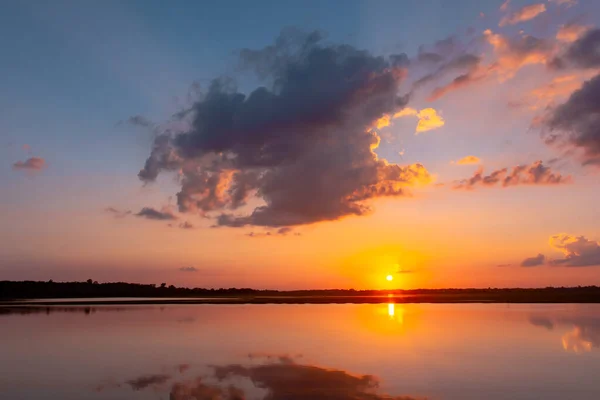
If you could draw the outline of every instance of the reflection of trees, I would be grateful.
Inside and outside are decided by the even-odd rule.
[[[378,381],[373,375],[354,375],[342,370],[333,370],[311,365],[296,364],[293,360],[286,358],[286,360],[255,365],[242,365],[238,364],[219,366],[213,366],[211,375],[189,380],[167,382],[172,378],[165,375],[148,375],[128,381],[136,383],[134,389],[139,390],[168,383],[170,387],[169,400],[239,400],[255,398],[262,398],[269,400],[416,400],[412,397],[394,396],[380,393]]]
[[[68,307],[46,306],[16,306],[12,307],[0,306],[0,316],[9,315],[19,315],[40,314],[63,313],[82,313],[87,315],[99,312],[121,312],[129,310],[133,310],[133,308],[123,307],[76,307],[72,306]],[[141,308],[135,308],[138,310]]]
[[[530,317],[530,322],[534,325],[544,327],[550,330],[557,326],[570,326],[573,328],[564,334],[561,339],[563,348],[566,351],[577,353],[589,352],[594,348],[600,348],[600,318],[585,316],[561,316],[551,317],[536,315]]]

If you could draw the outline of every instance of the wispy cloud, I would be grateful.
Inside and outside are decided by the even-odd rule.
[[[522,8],[511,13],[506,16],[500,21],[499,26],[514,25],[523,22],[528,21],[533,19],[542,13],[546,11],[546,7],[544,3],[539,3],[522,7]],[[504,7],[504,3],[501,9]]]

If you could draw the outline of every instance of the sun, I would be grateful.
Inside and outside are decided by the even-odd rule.
[[[386,278],[387,281],[391,281],[393,280],[393,276],[390,274],[391,275],[387,275]]]

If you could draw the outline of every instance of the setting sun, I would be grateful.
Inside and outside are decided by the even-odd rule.
[[[391,275],[387,275],[386,279],[387,281],[391,281],[393,280],[393,276],[390,274]]]

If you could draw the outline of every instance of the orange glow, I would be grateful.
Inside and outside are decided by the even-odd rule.
[[[391,282],[393,280],[393,276],[390,274],[391,275],[387,275],[386,280]]]

